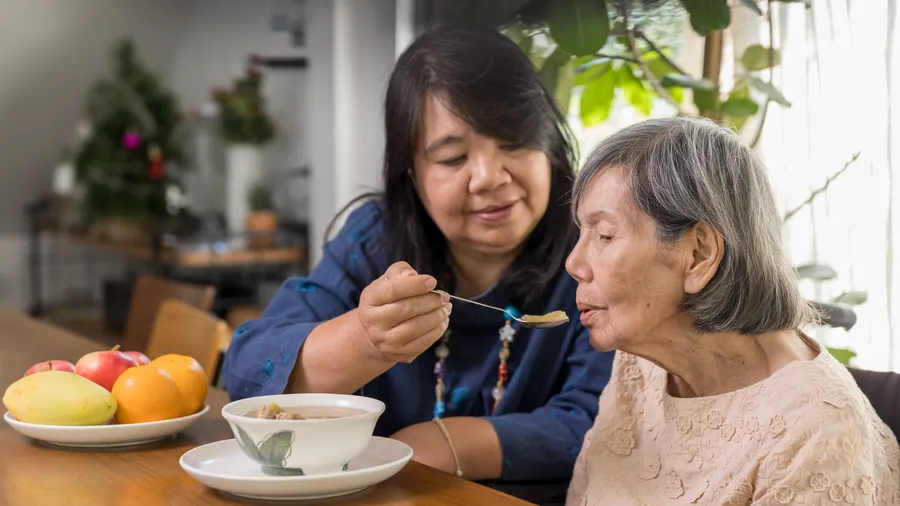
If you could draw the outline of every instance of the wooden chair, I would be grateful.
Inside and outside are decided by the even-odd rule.
[[[227,349],[231,339],[231,330],[226,322],[207,311],[204,311],[176,299],[169,299],[162,302],[154,322],[147,347],[146,355],[152,360],[160,356],[172,353],[190,356],[197,360],[207,373],[213,385],[218,375],[218,368],[221,354]]]
[[[207,285],[198,285],[180,282],[149,275],[142,275],[136,282],[131,299],[128,315],[121,343],[122,351],[137,351],[146,352],[151,330],[162,302],[168,299],[175,299],[206,312],[211,311],[216,294],[215,287]]]

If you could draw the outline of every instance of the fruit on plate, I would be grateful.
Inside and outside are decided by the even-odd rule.
[[[131,358],[136,365],[145,365],[150,363],[151,361],[146,355],[140,352],[136,351],[124,351],[123,354]]]
[[[108,421],[117,412],[117,401],[110,392],[88,379],[67,371],[51,370],[25,376],[11,384],[4,393],[3,404],[16,419],[23,422],[38,424],[71,426],[100,425]]]
[[[94,382],[109,391],[110,391],[118,378],[124,371],[135,366],[135,362],[128,356],[118,350],[119,346],[117,345],[110,350],[89,353],[80,358],[75,366],[75,373]]]
[[[48,360],[33,365],[26,370],[23,376],[27,376],[39,372],[51,370],[55,370],[71,372],[75,372],[75,365],[68,361],[62,360]]]
[[[152,364],[132,367],[122,373],[115,382],[111,391],[117,402],[118,406],[115,417],[118,424],[127,424],[158,421],[177,418],[181,415],[183,404],[182,396],[176,383],[170,374]]]
[[[182,394],[183,402],[181,416],[187,416],[198,412],[204,405],[207,393],[209,379],[199,362],[192,357],[178,354],[167,354],[154,359],[151,364],[167,372],[175,382]]]

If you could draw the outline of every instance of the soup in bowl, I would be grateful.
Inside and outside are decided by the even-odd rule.
[[[246,455],[261,465],[263,472],[274,475],[307,475],[337,473],[347,469],[349,463],[363,452],[369,443],[377,421],[385,409],[384,403],[375,399],[353,395],[325,394],[283,394],[248,398],[229,403],[222,408],[222,415],[229,424],[240,447]]]

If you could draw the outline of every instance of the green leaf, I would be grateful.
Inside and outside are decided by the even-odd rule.
[[[691,88],[697,90],[702,90],[711,91],[716,89],[715,84],[704,78],[696,78],[692,76],[677,74],[668,74],[661,77],[661,84],[665,87],[678,87]]]
[[[584,126],[588,127],[600,124],[608,118],[615,95],[615,77],[613,72],[606,72],[585,86],[581,96],[580,109],[580,115]]]
[[[741,3],[749,9],[755,12],[756,14],[761,16],[763,14],[762,11],[758,5],[755,0],[741,0]]]
[[[559,70],[557,81],[557,86],[554,95],[558,106],[563,115],[567,116],[569,109],[573,87],[574,75],[574,66],[572,60],[568,60]]]
[[[830,280],[837,277],[837,273],[830,266],[819,264],[805,264],[796,268],[797,272],[800,279],[811,279],[821,281]]]
[[[708,35],[710,31],[726,29],[730,24],[730,9],[726,0],[681,0],[681,3],[690,16],[690,21],[694,31],[703,36]]]
[[[747,75],[745,78],[751,86],[761,92],[774,101],[786,107],[791,107],[791,103],[787,100],[783,94],[773,86],[754,76]]]
[[[593,65],[590,66],[578,73],[574,77],[574,86],[581,86],[589,83],[605,73],[612,71],[612,64],[609,60]]]
[[[698,89],[693,91],[693,100],[699,111],[702,114],[709,112],[716,112],[719,107],[719,96],[717,91],[714,90]]]
[[[239,436],[237,441],[244,451],[253,459],[259,462],[263,462],[264,460],[256,444],[242,428],[236,425],[235,426]]]
[[[851,350],[845,349],[834,348],[826,347],[829,353],[840,363],[846,366],[850,365],[851,358],[852,359],[858,355]]]
[[[651,112],[653,104],[653,96],[644,86],[643,82],[634,75],[632,68],[628,65],[624,65],[616,71],[616,84],[622,91],[627,101],[639,112],[645,116],[649,116]]]
[[[724,114],[734,117],[746,117],[751,116],[757,113],[759,109],[759,105],[749,97],[731,96],[722,104],[720,111]]]
[[[545,61],[542,66],[540,72],[543,81],[552,95],[554,95],[558,106],[564,114],[567,112],[572,87],[573,77],[573,72],[572,57],[566,51],[561,48],[557,47]]]
[[[841,294],[833,299],[834,303],[850,305],[853,306],[863,304],[868,300],[867,292],[863,291],[849,291]]]
[[[741,62],[745,69],[749,71],[756,71],[770,68],[769,55],[770,49],[759,44],[755,44],[746,48],[741,57]],[[780,64],[780,52],[777,50],[773,50],[773,61],[776,66]]]
[[[267,436],[258,448],[263,461],[268,463],[269,466],[277,468],[281,467],[285,467],[285,460],[290,455],[291,449],[291,445],[294,439],[294,432],[290,430],[283,430]]]
[[[598,0],[553,0],[549,5],[548,25],[551,36],[558,46],[575,56],[583,56],[597,52],[605,45],[610,29],[610,25],[605,2]]]
[[[732,125],[734,132],[740,132],[743,128],[750,116],[730,116],[726,115],[723,117],[723,121]]]

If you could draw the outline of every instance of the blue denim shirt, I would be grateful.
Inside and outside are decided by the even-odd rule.
[[[492,415],[492,390],[498,378],[499,331],[505,322],[504,314],[462,302],[455,302],[450,319],[449,355],[444,368],[446,411],[443,417],[462,416],[485,417],[495,428],[503,451],[503,481],[569,480],[585,434],[592,424],[598,409],[598,397],[610,378],[613,354],[592,349],[587,330],[579,323],[575,300],[576,282],[563,270],[546,302],[544,313],[560,309],[568,313],[571,323],[549,329],[523,329],[518,327],[508,360],[509,379],[504,397]],[[283,393],[308,333],[319,324],[357,307],[362,290],[390,266],[384,246],[380,204],[368,202],[352,212],[338,236],[324,246],[323,259],[308,276],[286,279],[260,318],[247,322],[237,328],[222,369],[225,386],[231,399]],[[375,434],[386,437],[407,426],[431,420],[435,396],[435,356],[433,347],[410,363],[399,363],[363,387],[358,393],[384,401],[386,408],[376,427]],[[478,298],[482,302],[503,308],[511,303],[499,284]]]

